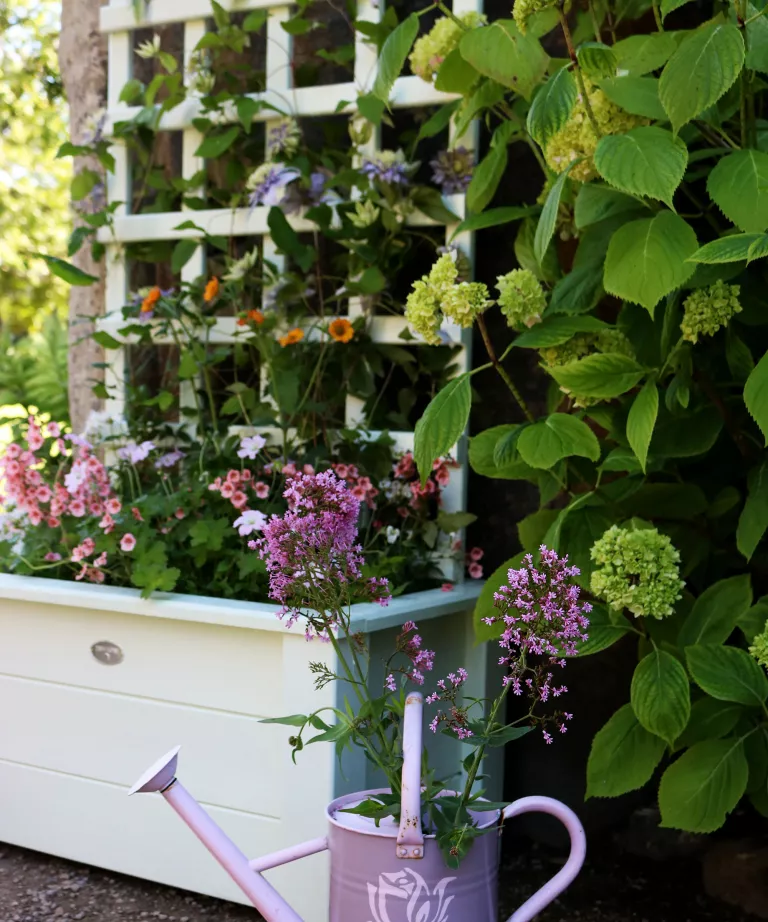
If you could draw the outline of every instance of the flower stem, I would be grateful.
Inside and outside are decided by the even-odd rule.
[[[535,422],[535,418],[529,409],[525,401],[514,383],[506,371],[497,357],[494,347],[489,335],[484,319],[481,314],[477,319],[478,327],[480,331],[489,357],[493,366],[504,382],[528,421],[532,423]]]
[[[574,67],[574,69],[586,112],[594,132],[598,139],[602,137],[602,133],[593,111],[588,95],[583,73],[579,63],[569,25],[562,4],[558,4],[557,9],[561,26],[565,39],[569,55]]]

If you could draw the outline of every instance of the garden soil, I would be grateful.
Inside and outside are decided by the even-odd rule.
[[[0,922],[131,922],[163,920],[170,922],[257,922],[258,916],[250,909],[65,861],[22,849],[0,844]],[[700,860],[696,859],[660,862],[619,853],[607,836],[605,847],[593,846],[589,862],[576,883],[555,903],[538,916],[538,922],[709,922],[749,922],[756,918],[704,895]],[[503,864],[500,916],[503,920],[560,867],[563,857],[547,849],[511,842]]]

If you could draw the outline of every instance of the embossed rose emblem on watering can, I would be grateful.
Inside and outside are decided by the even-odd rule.
[[[421,814],[422,695],[411,692],[406,701],[403,736],[402,800],[399,825],[383,820],[377,828],[371,819],[345,811],[382,791],[364,791],[338,798],[327,807],[328,835],[261,858],[250,861],[224,833],[176,778],[178,747],[149,769],[129,793],[160,792],[241,888],[267,922],[302,922],[301,918],[260,873],[266,870],[329,849],[331,861],[329,920],[333,922],[497,922],[499,838],[493,833],[502,821],[525,812],[547,812],[563,822],[571,839],[571,852],[563,868],[511,916],[508,922],[528,922],[574,880],[583,865],[586,845],[583,828],[575,814],[559,801],[543,797],[525,797],[499,811],[474,814],[476,825],[489,831],[476,839],[458,869],[447,868],[433,835],[423,833]]]

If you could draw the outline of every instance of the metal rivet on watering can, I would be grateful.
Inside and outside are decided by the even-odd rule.
[[[401,857],[405,857],[407,853],[407,849],[403,847],[399,847],[401,848],[398,848],[398,856]]]
[[[105,665],[116,665],[122,662],[124,658],[123,650],[117,645],[108,641],[95,642],[91,647],[92,654],[97,661]]]

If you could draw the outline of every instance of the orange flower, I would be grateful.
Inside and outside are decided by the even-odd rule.
[[[279,344],[283,347],[297,343],[304,338],[304,331],[298,328],[294,328],[285,335],[278,339]]]
[[[206,285],[203,297],[205,302],[210,302],[215,299],[219,292],[220,285],[218,278],[212,277]]]
[[[258,325],[262,324],[264,321],[264,315],[261,310],[256,309],[248,310],[247,319],[250,321]]]
[[[161,297],[161,289],[156,286],[151,288],[141,304],[141,312],[146,313],[153,312],[154,306]]]
[[[345,318],[338,318],[330,323],[328,330],[330,336],[335,342],[347,343],[351,341],[354,336],[354,329],[350,321]]]

